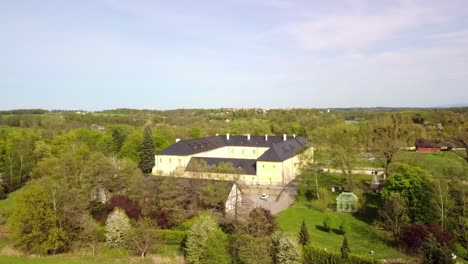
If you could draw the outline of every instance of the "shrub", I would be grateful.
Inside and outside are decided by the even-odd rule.
[[[455,254],[461,258],[467,260],[468,258],[468,250],[463,247],[460,243],[456,243],[455,246]]]
[[[324,229],[328,232],[329,232],[333,229],[333,225],[332,220],[330,216],[327,216],[324,220],[323,225]]]
[[[157,234],[158,239],[166,244],[175,245],[181,245],[186,238],[188,233],[188,231],[170,230],[165,229],[167,230],[155,230],[156,236]]]
[[[343,235],[344,234],[349,234],[349,233],[351,229],[349,222],[347,220],[343,220],[342,223],[341,223],[339,228]]]
[[[315,248],[311,246],[308,246],[303,248],[303,263],[306,264],[377,264],[381,262],[367,258],[355,256],[350,254],[347,259],[343,259],[339,253],[331,252]]]

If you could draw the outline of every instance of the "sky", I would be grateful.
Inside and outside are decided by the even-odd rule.
[[[454,105],[468,105],[468,0],[404,0],[400,1],[366,0],[321,1],[315,0],[196,0],[181,1],[133,0],[15,0],[0,2],[0,109],[32,108],[98,110],[118,108],[158,109],[244,107],[249,108],[286,108],[369,107],[428,107]]]

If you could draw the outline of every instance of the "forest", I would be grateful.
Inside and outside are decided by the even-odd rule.
[[[32,109],[0,111],[0,262],[43,263],[119,263],[269,263],[424,263],[465,263],[468,259],[468,209],[466,193],[468,189],[468,108],[420,109],[416,108],[290,109],[198,109],[156,110],[120,109],[93,112]],[[298,135],[306,138],[314,148],[314,156],[301,159],[301,174],[296,179],[298,194],[292,206],[276,215],[261,207],[234,215],[224,213],[222,194],[214,184],[196,184],[182,185],[173,177],[159,178],[150,174],[154,161],[154,154],[179,140],[226,134],[235,135]],[[331,187],[356,194],[358,198],[355,213],[336,213],[336,192],[331,192]],[[441,151],[425,153],[414,150],[416,139],[432,140],[442,146]],[[356,173],[358,168],[376,168],[383,173],[376,177]],[[368,249],[375,242],[379,250]]]

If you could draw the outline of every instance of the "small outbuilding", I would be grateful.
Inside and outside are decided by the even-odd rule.
[[[351,192],[343,192],[336,198],[337,204],[337,211],[340,212],[355,212],[357,208],[358,197],[355,194]]]

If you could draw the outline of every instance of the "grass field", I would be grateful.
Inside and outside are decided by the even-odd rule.
[[[148,261],[140,261],[136,262],[135,260],[131,259],[121,259],[123,260],[101,258],[83,257],[75,257],[63,255],[55,255],[57,256],[37,257],[20,257],[4,256],[0,256],[0,263],[17,264],[61,264],[65,263],[70,264],[114,264],[137,263],[151,263]]]
[[[351,228],[348,238],[352,253],[365,256],[369,256],[369,251],[374,250],[376,259],[403,258],[408,257],[401,252],[391,247],[382,237],[384,236],[383,231],[378,230],[378,228],[371,226],[348,213],[324,212],[316,209],[303,207],[294,207],[294,206],[280,213],[277,217],[278,224],[280,228],[296,236],[304,219],[308,227],[311,240],[311,244],[320,248],[327,248],[327,250],[339,252],[343,237],[338,230],[340,225],[343,220],[347,220]],[[328,233],[322,229],[323,221],[326,216],[330,216],[334,223],[333,228],[336,229]]]
[[[468,165],[465,160],[464,160],[455,153],[448,151],[441,152],[437,152],[433,153],[427,152],[400,152],[396,158],[395,162],[399,162],[406,163],[426,169],[430,174],[438,173],[464,176],[468,175]]]

